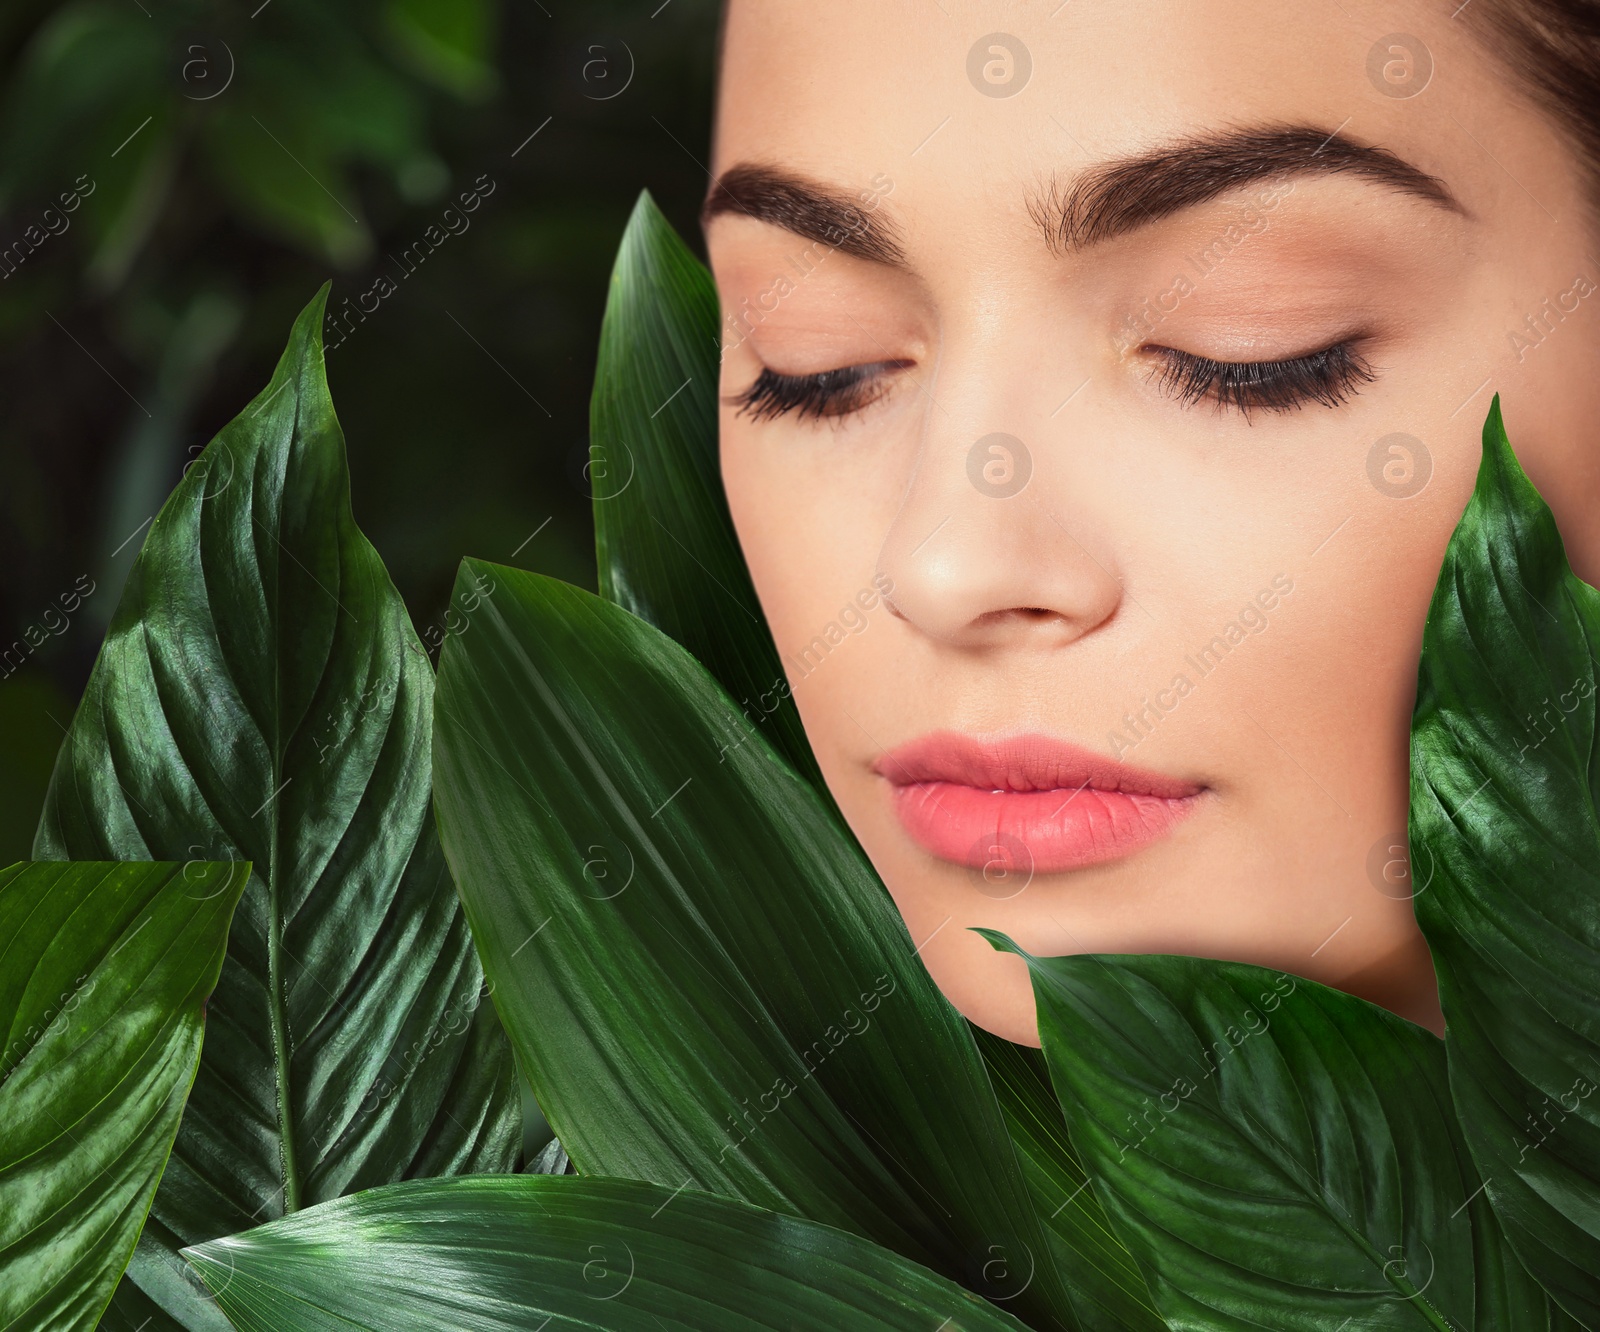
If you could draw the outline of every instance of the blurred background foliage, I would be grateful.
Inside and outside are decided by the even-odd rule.
[[[344,0],[8,0],[0,9],[0,865],[27,858],[50,767],[149,519],[203,444],[266,383],[294,315],[325,278],[334,278],[328,374],[350,450],[356,517],[380,550],[423,635],[443,614],[458,559],[467,553],[595,585],[585,476],[588,395],[611,258],[637,193],[644,186],[695,245],[709,139],[716,0]]]

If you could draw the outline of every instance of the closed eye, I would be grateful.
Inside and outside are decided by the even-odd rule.
[[[775,418],[790,413],[806,418],[841,417],[863,409],[887,390],[887,380],[896,372],[914,363],[906,360],[892,360],[848,366],[806,375],[784,375],[764,366],[750,387],[723,400],[737,408],[736,416],[747,412],[757,421]]]
[[[1313,353],[1275,361],[1233,362],[1216,360],[1161,345],[1142,349],[1157,357],[1161,389],[1187,406],[1209,398],[1221,409],[1238,410],[1248,418],[1250,411],[1289,412],[1314,402],[1331,408],[1341,405],[1376,377],[1369,363],[1356,349],[1354,339],[1347,339]]]

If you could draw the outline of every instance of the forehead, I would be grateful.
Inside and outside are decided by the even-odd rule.
[[[1448,169],[1449,111],[1465,91],[1478,101],[1496,81],[1468,32],[1433,0],[1375,4],[1346,0],[1053,0],[1025,5],[949,0],[729,0],[713,170],[744,159],[781,163],[853,187],[884,171],[895,181],[897,207],[915,206],[919,197],[990,199],[1002,185],[1016,187],[1219,126],[1289,123],[1340,128],[1368,142],[1405,145],[1405,155],[1430,172]],[[1004,196],[1022,206],[1019,189]]]

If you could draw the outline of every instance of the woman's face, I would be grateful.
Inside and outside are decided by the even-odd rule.
[[[1028,975],[967,927],[994,926],[1034,953],[1169,952],[1251,961],[1329,982],[1437,1027],[1437,999],[1406,872],[1407,740],[1423,622],[1446,543],[1474,483],[1483,418],[1498,391],[1514,447],[1554,510],[1579,575],[1600,575],[1600,289],[1577,158],[1453,12],[1460,1],[1056,0],[1024,6],[959,0],[731,0],[706,236],[724,311],[720,461],[736,527],[811,742],[839,805],[887,884],[932,975],[959,1010],[1003,1037],[1038,1043]]]

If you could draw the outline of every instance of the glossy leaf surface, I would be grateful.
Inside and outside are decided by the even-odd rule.
[[[982,1054],[1038,1213],[1048,1230],[1054,1260],[1070,1288],[1074,1308],[1084,1328],[1100,1332],[1161,1332],[1167,1326],[1155,1309],[1142,1273],[1106,1216],[1071,1143],[1068,1128],[1042,1053],[1034,1048],[1016,1045],[973,1025],[972,1033]]]
[[[1446,1016],[1452,1087],[1471,1149],[1515,1249],[1564,1306],[1591,1326],[1600,1326],[1600,909],[1600,741],[1596,694],[1600,594],[1572,574],[1550,511],[1518,465],[1507,440],[1497,398],[1485,426],[1478,484],[1449,546],[1431,607],[1424,641],[1412,743],[1411,842],[1417,913],[1435,955]]]
[[[615,1332],[910,1332],[1019,1332],[1021,1324],[954,1284],[854,1235],[711,1195],[630,1181],[551,1176],[517,1176],[412,1182],[375,1190],[186,1252],[241,1332],[384,1332],[400,1325],[418,1332],[527,1332],[541,1328],[603,1328]]]
[[[1373,1004],[1305,980],[1242,964],[1161,955],[1036,958],[1023,953],[1032,972],[1045,1054],[1077,1146],[1108,1212],[1144,1271],[1157,1306],[1175,1332],[1235,1332],[1263,1328],[1324,1332],[1353,1327],[1410,1330],[1572,1328],[1511,1253],[1482,1192],[1453,1116],[1441,1040]]]
[[[200,1054],[205,1005],[222,965],[229,924],[250,870],[241,863],[22,863],[0,871],[0,1328],[47,1332],[93,1327],[132,1253],[184,1110]]]
[[[631,1177],[726,1194],[856,1231],[1024,1310],[1071,1319],[1001,1115],[966,1024],[933,985],[892,902],[813,792],[742,720],[728,697],[679,644],[612,604],[552,579],[468,560],[457,584],[457,605],[473,604],[470,625],[446,643],[440,668],[435,759],[440,831],[503,1015],[542,1107],[580,1172]]]
[[[835,810],[790,697],[787,680],[747,571],[722,488],[718,457],[718,299],[710,276],[644,192],[635,207],[616,262],[603,332],[592,410],[591,480],[601,592],[685,645],[740,705],[739,710]],[[1061,1268],[1073,1289],[1073,1304],[1084,1327],[1111,1332],[1159,1328],[1141,1277],[1083,1181],[1048,1081],[1011,1045],[974,1028],[1041,1218],[1046,1218]],[[876,875],[840,816],[836,832],[875,883]]]
[[[320,294],[301,315],[271,383],[207,448],[151,524],[56,766],[34,853],[42,859],[227,857],[255,863],[232,930],[191,1103],[128,1278],[173,1320],[151,1328],[226,1326],[175,1253],[181,1245],[235,1232],[303,1205],[416,1174],[511,1168],[521,1119],[508,1045],[482,995],[481,972],[437,842],[430,811],[431,668],[380,558],[353,522],[343,441],[323,374]]]
[[[740,549],[723,491],[718,460],[718,393],[720,366],[717,295],[710,274],[688,249],[646,191],[640,194],[617,255],[602,332],[591,411],[590,485],[592,489],[600,592],[682,643],[711,672],[773,745],[833,805],[811,751]]]

